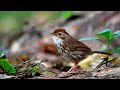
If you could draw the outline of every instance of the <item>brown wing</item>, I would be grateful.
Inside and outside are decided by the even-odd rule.
[[[79,41],[77,41],[76,45],[74,47],[75,49],[79,51],[79,50],[82,51],[91,51],[91,50],[88,46],[83,43]]]
[[[86,51],[91,52],[91,50],[88,46],[74,38],[72,38],[72,42],[70,38],[67,42],[69,43],[66,43],[67,47],[72,51]]]

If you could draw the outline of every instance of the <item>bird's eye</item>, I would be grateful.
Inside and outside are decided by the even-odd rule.
[[[61,36],[61,33],[58,33],[59,36]]]

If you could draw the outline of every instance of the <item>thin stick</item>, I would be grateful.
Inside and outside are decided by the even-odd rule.
[[[109,57],[105,58],[104,59],[93,71],[96,69],[100,68],[102,65],[106,64],[105,60],[106,62],[106,58],[107,60],[108,58]],[[107,61],[107,63],[113,61],[117,59],[117,58],[112,59],[114,60]]]
[[[102,62],[103,64],[105,60],[103,60],[93,71],[99,68],[102,64]]]
[[[115,58],[109,61],[106,61],[109,62],[116,60],[118,58]],[[104,63],[102,64],[106,64],[105,63],[107,62]]]
[[[20,66],[24,64],[29,62],[30,61],[36,60],[36,58],[35,58],[28,60],[17,65],[18,66]]]
[[[107,58],[103,58],[103,60],[93,71],[96,69],[100,68],[103,64],[103,63],[107,63],[104,61],[108,61],[105,59],[108,59],[108,56]]]

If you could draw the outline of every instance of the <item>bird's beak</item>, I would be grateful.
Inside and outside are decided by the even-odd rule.
[[[52,35],[54,34],[52,33],[51,33]]]

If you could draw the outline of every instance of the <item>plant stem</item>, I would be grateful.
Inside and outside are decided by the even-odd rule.
[[[110,41],[108,39],[107,49],[107,53],[110,53]]]
[[[107,47],[107,53],[110,53],[110,40],[108,40]],[[106,60],[106,66],[108,66],[108,59],[104,59]]]

